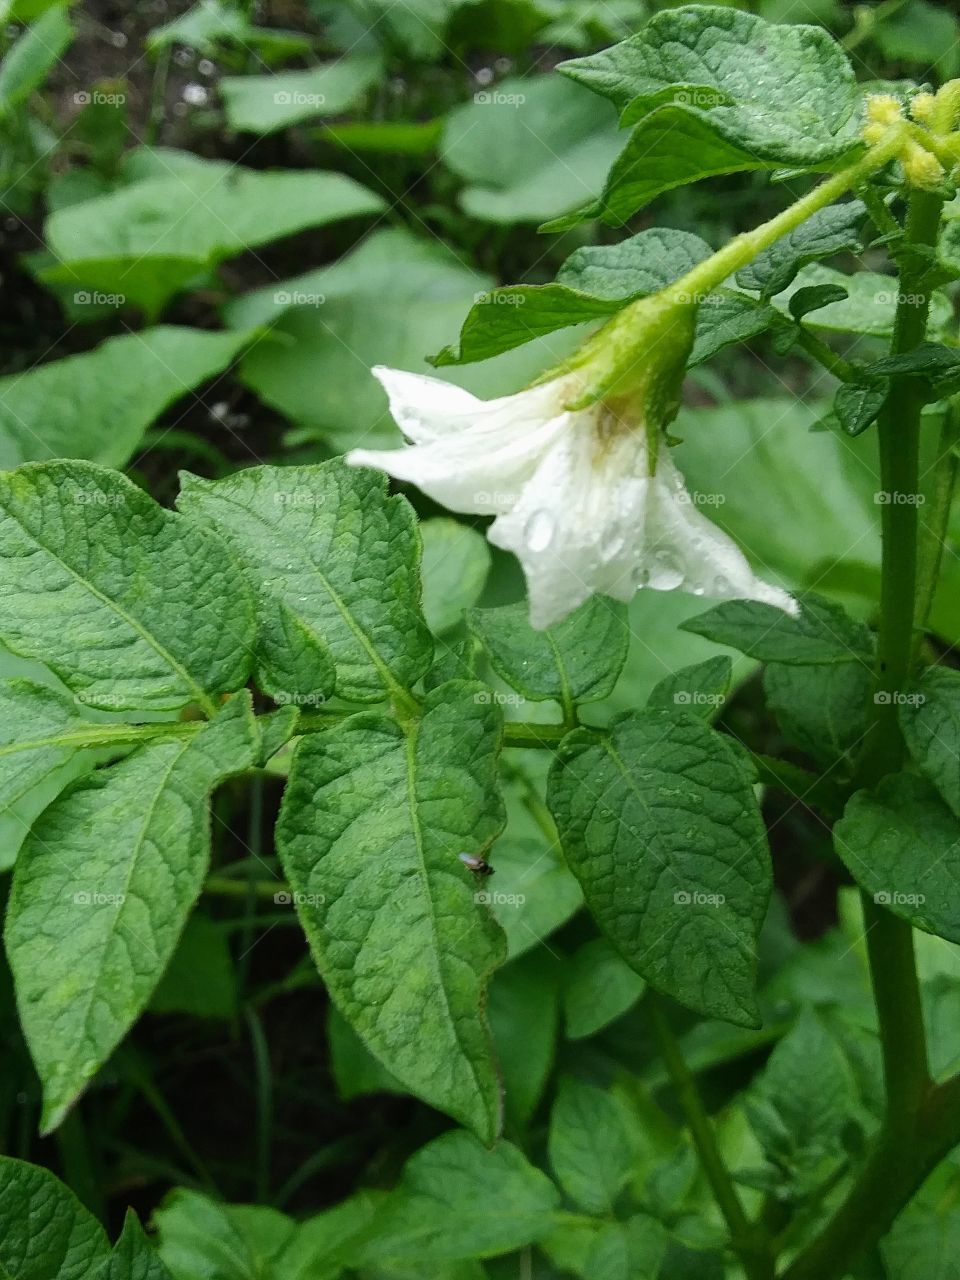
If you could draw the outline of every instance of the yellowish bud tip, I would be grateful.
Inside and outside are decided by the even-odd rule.
[[[922,189],[937,189],[944,179],[945,171],[937,158],[913,140],[907,143],[902,156],[903,167],[906,179],[910,185]]]
[[[935,96],[930,93],[921,93],[913,97],[910,103],[910,114],[917,123],[927,124],[932,120],[935,107]]]
[[[865,142],[869,145],[875,145],[881,141],[885,135],[888,127],[878,122],[873,122],[866,125],[862,131],[862,136]]]
[[[903,118],[901,106],[896,98],[888,94],[868,95],[866,109],[868,121],[878,123],[882,125],[890,125]]]

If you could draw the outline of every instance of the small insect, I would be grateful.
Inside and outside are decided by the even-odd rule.
[[[459,860],[479,877],[486,877],[494,874],[494,869],[488,864],[484,858],[465,852],[458,853]]]

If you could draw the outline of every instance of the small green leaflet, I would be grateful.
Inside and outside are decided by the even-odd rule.
[[[788,287],[801,268],[809,263],[843,252],[859,253],[862,249],[859,229],[867,216],[866,206],[860,200],[851,200],[818,211],[759,255],[750,265],[737,272],[737,283],[744,289],[758,291],[762,300],[768,300]]]
[[[874,792],[860,791],[850,799],[842,819],[834,827],[834,847],[858,884],[880,904],[925,931],[960,944],[960,822],[926,779],[910,774],[895,774],[883,779]]]
[[[647,701],[647,706],[666,709],[682,709],[706,719],[714,718],[723,706],[730,688],[732,676],[732,662],[726,655],[718,655],[700,663],[684,667],[661,680],[652,691]]]
[[[589,1213],[600,1215],[612,1214],[618,1196],[631,1173],[634,1154],[629,1130],[619,1105],[613,1096],[595,1086],[570,1078],[561,1081],[551,1115],[548,1146],[550,1162],[560,1184],[577,1205]]]
[[[484,852],[504,825],[503,806],[495,779],[501,717],[478,684],[453,681],[427,694],[420,719],[402,729],[395,721],[371,712],[355,715],[334,730],[304,738],[297,749],[277,828],[278,851],[319,969],[334,1001],[371,1051],[403,1085],[473,1129],[485,1142],[493,1142],[501,1124],[499,1087],[482,1006],[489,975],[505,959],[505,941],[457,854]]]
[[[421,521],[419,526],[422,543],[423,610],[426,623],[433,633],[440,635],[462,623],[464,610],[475,605],[482,592],[490,570],[491,555],[488,543],[479,531],[452,519],[440,517]]]
[[[219,537],[166,510],[120,474],[87,462],[33,463],[0,475],[0,638],[14,653],[43,661],[89,706],[111,711],[178,709],[194,701],[211,713],[215,705],[213,694],[241,688],[249,676],[253,626],[252,605],[244,578]]]
[[[819,764],[829,767],[849,757],[860,746],[867,727],[867,705],[873,677],[869,665],[857,663],[841,663],[799,666],[771,661],[765,668],[763,677],[767,703],[785,737]]]
[[[24,32],[0,62],[0,119],[5,119],[41,84],[73,39],[74,29],[68,17],[68,4],[53,5]]]
[[[596,938],[586,943],[575,952],[568,962],[563,997],[567,1039],[581,1039],[591,1036],[630,1009],[642,996],[646,983],[626,963],[604,938]]]
[[[710,248],[698,235],[670,228],[649,228],[614,245],[579,247],[563,264],[554,283],[540,286],[522,285],[498,287],[482,294],[468,313],[461,330],[459,346],[447,346],[430,361],[437,367],[483,360],[556,330],[612,315],[633,300],[657,292],[679,278],[710,254]]]
[[[901,729],[911,756],[921,771],[936,787],[956,816],[960,819],[960,672],[947,667],[931,667],[923,673],[915,689],[909,693],[899,695],[898,711]]]
[[[6,810],[70,761],[77,751],[91,745],[99,727],[81,717],[76,703],[49,688],[24,680],[0,680],[0,809]]]
[[[747,1115],[772,1169],[769,1176],[794,1200],[807,1197],[830,1178],[847,1159],[845,1137],[857,1109],[857,1087],[852,1070],[839,1044],[816,1013],[806,1009],[786,1037],[777,1044],[764,1069],[746,1096]]]
[[[187,1188],[177,1188],[167,1196],[154,1216],[159,1238],[159,1253],[173,1280],[204,1280],[208,1277],[226,1280],[298,1280],[300,1273],[281,1264],[287,1249],[296,1239],[297,1225],[278,1210],[265,1206],[223,1204]],[[332,1271],[331,1280],[339,1273]]]
[[[760,1025],[754,996],[757,939],[770,896],[771,872],[764,825],[740,759],[733,747],[701,720],[685,712],[625,712],[602,737],[581,729],[565,737],[549,777],[548,797],[569,866],[580,881],[589,910],[622,957],[653,986],[699,1012],[742,1025]]]
[[[309,681],[317,669],[316,646],[329,650],[336,670],[336,692],[357,701],[375,701],[410,688],[428,669],[433,645],[420,612],[419,545],[414,514],[404,497],[388,497],[385,477],[371,470],[348,467],[338,459],[315,466],[253,467],[215,483],[185,474],[178,506],[189,515],[213,525],[229,540],[258,594],[261,634],[273,632],[281,606],[286,636],[300,627],[309,665],[305,674]],[[278,636],[277,653],[285,647]]]
[[[849,617],[839,605],[808,593],[800,600],[801,611],[799,617],[793,617],[775,606],[755,601],[727,601],[681,624],[682,629],[736,649],[758,660],[803,665],[857,662],[868,665],[872,660],[872,638],[867,626]]]
[[[602,699],[611,693],[626,659],[629,640],[625,607],[607,598],[595,595],[556,625],[542,631],[530,627],[524,602],[495,609],[470,609],[467,620],[470,629],[484,645],[496,674],[525,696],[535,700],[554,699],[570,714],[576,702]]]
[[[173,1280],[169,1271],[159,1257],[132,1210],[128,1210],[123,1229],[111,1255],[89,1280]]]
[[[587,214],[620,223],[662,191],[715,174],[781,166],[828,167],[860,144],[857,132],[859,96],[852,68],[839,45],[818,27],[771,25],[757,16],[730,8],[689,6],[657,14],[639,33],[602,52],[561,64],[561,71],[616,103],[624,125],[637,124],[628,146],[614,166],[601,199]],[[783,85],[790,84],[790,110],[784,110]]]
[[[248,692],[236,695],[212,721],[200,727],[173,725],[170,737],[152,741],[118,763],[73,785],[41,815],[21,850],[12,885],[5,936],[25,1038],[44,1087],[43,1131],[53,1130],[143,1010],[168,963],[206,875],[209,858],[208,795],[221,780],[253,766],[260,745]]]
[[[46,1169],[7,1157],[0,1157],[0,1277],[11,1280],[90,1280],[109,1254],[109,1242],[100,1224],[67,1187]]]
[[[408,1161],[399,1184],[371,1225],[366,1246],[361,1248],[356,1263],[371,1265],[388,1260],[414,1260],[420,1265],[464,1258],[483,1258],[513,1251],[542,1237],[552,1229],[560,1198],[554,1185],[512,1144],[502,1140],[491,1150],[486,1150],[476,1138],[463,1131],[452,1131],[427,1144]]]

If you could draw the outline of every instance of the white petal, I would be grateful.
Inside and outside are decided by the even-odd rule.
[[[416,484],[424,493],[453,510],[472,514],[498,514],[511,510],[544,453],[565,429],[568,415],[560,413],[548,418],[534,416],[530,392],[489,402],[475,401],[477,409],[420,444],[392,451],[352,450],[344,460],[351,465],[368,465],[385,471],[396,478]],[[556,406],[556,388],[547,394],[537,387],[537,402],[553,410]],[[437,384],[438,380],[411,375],[401,376],[419,383]],[[496,405],[496,413],[487,412]]]
[[[424,444],[469,427],[487,427],[494,431],[511,422],[519,430],[562,413],[564,386],[560,381],[551,381],[515,394],[491,400],[482,400],[446,380],[375,365],[372,371],[387,392],[391,413],[402,433],[416,444]]]
[[[513,510],[499,517],[487,533],[492,544],[514,551],[523,565],[528,587],[531,625],[541,630],[558,621],[594,593],[601,592],[626,600],[635,593],[637,582],[630,576],[644,525],[649,482],[643,466],[643,436],[629,431],[601,443],[592,413],[571,414],[567,429],[546,455]]]
[[[746,557],[733,540],[696,508],[671,458],[664,451],[659,459],[648,514],[645,566],[650,575],[648,585],[657,589],[681,588],[686,591],[716,599],[751,599],[771,604],[795,616],[800,611],[790,594],[755,575]]]

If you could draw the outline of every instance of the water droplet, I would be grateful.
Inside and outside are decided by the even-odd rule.
[[[650,572],[645,566],[638,564],[631,569],[630,579],[634,589],[639,589],[648,585],[650,578]]]
[[[678,567],[672,555],[666,551],[660,551],[655,554],[652,565],[650,582],[657,590],[674,590],[683,584],[684,574]]]
[[[523,539],[528,550],[536,553],[546,550],[553,538],[554,530],[554,522],[552,517],[548,512],[541,510],[531,514],[524,526]]]
[[[696,596],[700,596],[701,597],[705,595],[705,586],[698,584],[691,588],[691,592]]]
[[[718,596],[726,595],[731,589],[731,585],[728,579],[724,576],[718,574],[714,579],[711,585],[711,594]]]
[[[184,101],[190,105],[197,106],[204,105],[208,99],[208,90],[202,85],[196,82],[192,82],[185,85],[182,91],[182,97]]]

